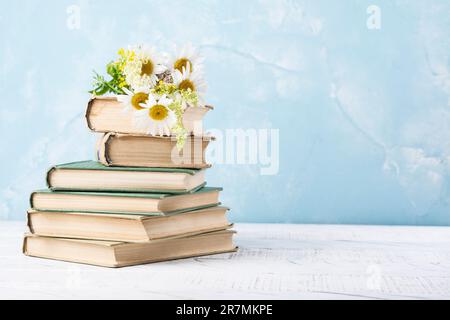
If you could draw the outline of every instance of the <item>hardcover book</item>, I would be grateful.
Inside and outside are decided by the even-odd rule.
[[[178,143],[170,137],[163,136],[159,137],[139,135],[128,135],[112,133],[108,133],[103,136],[98,145],[98,158],[101,163],[108,166],[147,167],[195,168],[200,169],[212,166],[205,161],[205,151],[210,141],[215,138],[210,137],[198,137],[190,136],[188,137],[182,150],[178,150],[176,144]]]
[[[66,211],[128,214],[153,215],[163,215],[184,212],[209,207],[215,206],[219,204],[219,192],[223,189],[211,187],[204,187],[193,193],[179,194],[145,193],[94,192],[68,191],[52,191],[48,189],[32,192],[30,200],[32,209],[43,211]]]
[[[106,166],[96,161],[81,161],[71,163],[63,164],[52,167],[47,173],[47,184],[50,189],[55,190],[94,191],[146,192],[173,193],[184,193],[193,191],[205,184],[205,170],[178,168],[153,168],[131,167],[116,167]]]
[[[147,134],[146,130],[134,124],[132,113],[123,112],[123,108],[122,103],[118,101],[116,97],[95,97],[90,100],[87,107],[86,114],[87,125],[92,131],[105,133],[110,132],[137,134]],[[203,130],[202,120],[208,111],[214,108],[210,106],[198,106],[194,107],[188,107],[183,114],[182,121],[185,129],[188,134],[201,135]]]
[[[40,211],[32,210],[28,210],[28,227],[33,234],[44,236],[68,238],[80,238],[100,240],[122,241],[129,242],[140,242],[176,236],[184,236],[216,230],[222,230],[230,227],[226,214],[228,208],[220,206],[191,211],[185,213],[162,216],[127,215],[121,214],[99,214],[93,213],[71,212]]]
[[[235,232],[228,230],[224,230],[185,237],[177,237],[138,243],[121,242],[45,237],[29,234],[25,236],[23,246],[23,251],[25,255],[87,264],[109,267],[120,267],[155,262],[191,257],[236,251],[236,247],[233,243],[232,237]]]

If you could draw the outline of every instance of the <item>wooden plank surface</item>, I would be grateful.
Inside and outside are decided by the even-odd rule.
[[[28,257],[21,254],[21,240],[25,227],[25,222],[0,222],[0,299],[29,298],[52,299],[104,298],[145,299],[349,299],[450,299],[450,227],[333,226],[326,225],[236,224],[236,243],[241,247],[237,253],[225,254],[117,269],[103,268]]]

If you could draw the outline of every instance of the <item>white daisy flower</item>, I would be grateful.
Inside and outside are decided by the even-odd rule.
[[[164,135],[169,136],[171,132],[171,128],[175,125],[177,119],[175,114],[168,106],[172,103],[172,99],[167,98],[165,94],[160,97],[150,94],[146,102],[141,104],[142,109],[135,112],[135,125],[140,128],[146,130],[147,133],[154,136],[158,135],[160,136]]]
[[[187,69],[188,66],[192,72],[196,71],[203,72],[203,64],[204,58],[199,54],[198,50],[189,43],[179,50],[175,49],[176,54],[169,59],[169,68],[174,71],[177,70],[180,72],[183,72],[183,69]]]
[[[197,93],[200,100],[206,91],[206,83],[203,78],[203,74],[199,71],[195,71],[191,72],[189,64],[187,64],[186,68],[183,68],[183,71],[175,70],[173,74],[172,74],[174,85],[176,85],[177,89],[182,90],[190,90]]]
[[[158,53],[154,48],[147,45],[140,45],[142,46],[132,47],[128,49],[135,53],[133,59],[127,62],[124,68],[125,79],[128,84],[134,89],[145,87],[151,88],[157,83],[157,75],[162,73],[167,69],[164,65],[164,57]]]
[[[140,103],[145,103],[148,99],[150,91],[150,89],[148,88],[143,87],[141,88],[135,88],[137,89],[131,91],[126,88],[122,88],[125,92],[127,94],[123,95],[119,95],[117,96],[117,100],[122,103],[124,112],[129,112],[133,110],[142,110],[143,108]]]

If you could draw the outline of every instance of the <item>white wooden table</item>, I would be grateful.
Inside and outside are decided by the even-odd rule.
[[[450,227],[408,227],[250,224],[237,224],[236,243],[241,247],[237,253],[211,256],[116,269],[112,269],[81,265],[23,256],[21,252],[21,239],[25,222],[0,222],[0,299],[29,298],[52,299],[104,298],[121,299],[325,299],[450,299]]]

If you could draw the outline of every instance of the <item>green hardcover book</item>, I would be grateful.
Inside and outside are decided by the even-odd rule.
[[[220,231],[210,232],[184,237],[176,237],[136,243],[112,241],[106,241],[49,237],[39,236],[28,234],[25,236],[23,246],[23,253],[29,256],[102,266],[109,267],[119,267],[184,258],[229,252],[234,252],[238,249],[233,243],[233,236],[235,232],[231,230],[222,230]]]
[[[56,191],[101,191],[126,192],[175,193],[173,194],[191,192],[199,189],[205,185],[205,170],[195,169],[173,168],[123,167],[112,167],[106,166],[96,161],[81,161],[53,166],[47,173],[47,184],[50,189]]]
[[[167,215],[190,211],[219,205],[219,193],[223,188],[208,187],[204,187],[194,192],[182,194],[146,193],[94,192],[62,191],[54,191],[47,189],[33,192],[30,197],[31,207],[36,210],[43,211],[74,212],[83,212],[125,214],[154,215]]]
[[[213,207],[165,216],[151,216],[116,214],[44,211],[28,210],[27,215],[28,227],[34,235],[64,238],[90,239],[115,241],[136,242],[147,241],[177,236],[185,236],[218,230],[222,230],[231,227],[230,223],[227,218],[227,212],[228,208],[220,206]]]

